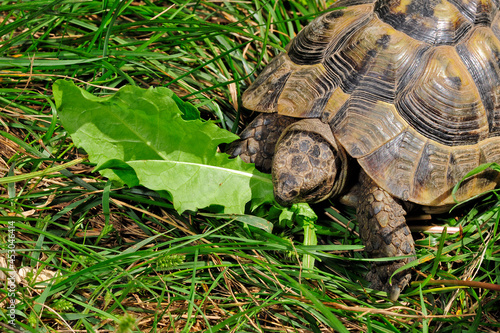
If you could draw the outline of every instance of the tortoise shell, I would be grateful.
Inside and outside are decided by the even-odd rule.
[[[286,48],[287,52],[280,55],[273,60],[244,94],[242,98],[244,108],[261,112],[273,112],[299,118],[318,118],[329,124],[336,139],[376,183],[397,198],[428,206],[439,206],[453,203],[452,188],[471,170],[483,163],[500,162],[500,13],[498,0],[341,0],[334,5],[340,7],[318,17],[300,32]],[[498,172],[487,171],[467,179],[456,194],[457,200],[463,200],[495,187],[499,181]]]

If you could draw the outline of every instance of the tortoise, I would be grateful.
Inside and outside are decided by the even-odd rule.
[[[408,269],[394,274],[397,269],[416,258],[414,241],[404,218],[411,207],[421,207],[428,211],[443,212],[456,202],[451,190],[467,173],[483,163],[500,162],[500,4],[497,0],[340,0],[300,31],[281,53],[270,62],[242,96],[242,107],[260,113],[241,134],[241,138],[230,146],[228,152],[266,172],[272,172],[275,200],[283,206],[298,202],[314,203],[329,198],[337,198],[356,207],[356,212],[361,238],[369,255],[373,257],[402,257],[401,260],[376,261],[367,276],[372,288],[384,291],[395,301],[412,278]],[[464,180],[456,193],[456,200],[462,201],[499,186],[499,174],[488,169]]]

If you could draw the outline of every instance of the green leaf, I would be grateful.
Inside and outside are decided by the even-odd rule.
[[[194,106],[179,99],[168,89],[164,87],[143,89],[127,85],[110,97],[97,97],[67,81],[60,80],[55,83],[53,88],[56,105],[61,122],[72,138],[76,146],[84,149],[89,154],[89,160],[97,165],[97,169],[105,176],[116,182],[130,186],[142,185],[160,193],[168,192],[167,197],[173,199],[174,207],[180,212],[209,207],[222,207],[225,213],[243,214],[247,203],[251,201],[254,206],[267,202],[272,202],[272,183],[269,175],[261,173],[255,169],[253,165],[244,163],[240,158],[230,159],[227,154],[217,153],[218,144],[232,142],[237,136],[220,128],[213,123],[199,119],[199,112]]]
[[[172,97],[179,109],[182,113],[182,118],[185,120],[192,120],[201,119],[200,116],[198,109],[191,104],[187,102],[182,101],[179,97],[172,93]]]
[[[283,208],[279,218],[281,224],[290,226],[294,220],[298,225],[303,227],[304,233],[304,246],[313,246],[317,245],[316,227],[315,222],[317,221],[318,217],[312,208],[306,203],[297,203],[287,208]],[[309,254],[304,254],[302,260],[303,269],[314,269],[315,258]]]

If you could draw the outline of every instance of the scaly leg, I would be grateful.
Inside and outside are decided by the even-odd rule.
[[[286,127],[299,119],[285,116],[281,116],[276,113],[262,113],[253,120],[242,132],[239,140],[234,141],[229,147],[226,152],[233,157],[240,156],[246,163],[254,163],[259,170],[263,172],[270,173],[276,144],[280,136]]]
[[[403,271],[393,276],[391,285],[389,280],[395,271],[407,263],[416,259],[413,239],[405,219],[406,213],[401,204],[396,201],[391,195],[377,185],[362,171],[360,177],[359,202],[357,212],[360,234],[366,249],[370,256],[375,258],[405,256],[413,256],[396,261],[378,262],[373,263],[372,268],[367,277],[371,284],[372,288],[386,291],[392,300],[397,300],[401,291],[407,286],[411,278],[411,272]]]

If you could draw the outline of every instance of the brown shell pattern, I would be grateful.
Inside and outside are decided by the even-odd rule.
[[[243,96],[243,105],[249,109],[262,112],[277,112],[284,115],[302,118],[318,118],[330,124],[333,133],[346,150],[363,168],[376,183],[398,198],[429,206],[453,203],[450,190],[468,172],[482,163],[500,162],[500,17],[499,0],[341,0],[334,6],[347,8],[335,9],[317,18],[300,32],[287,47],[287,52],[278,56],[270,63]],[[466,181],[457,194],[457,199],[462,200],[495,187],[500,179],[496,173],[484,172]]]

